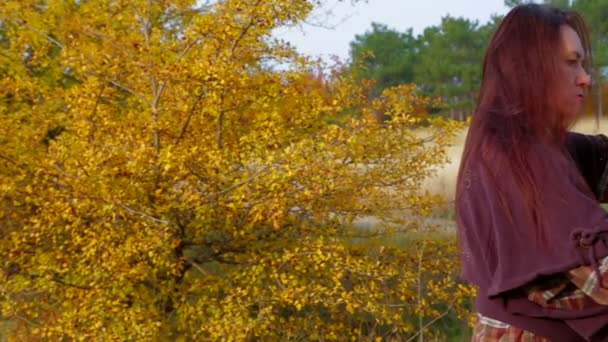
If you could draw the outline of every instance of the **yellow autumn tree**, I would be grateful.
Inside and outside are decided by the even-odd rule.
[[[416,95],[412,84],[389,89],[377,99],[366,99],[367,87],[337,72],[313,77],[317,65],[272,36],[273,29],[303,21],[316,4],[306,0],[228,0],[207,2],[184,0],[3,0],[0,9],[0,176],[0,314],[10,335],[21,339],[70,340],[325,340],[412,336],[448,307],[465,316],[471,289],[456,282],[453,244],[437,242],[414,242],[406,250],[392,243],[390,236],[416,228],[440,198],[420,192],[421,183],[446,157],[445,152],[457,124],[426,116],[427,99]],[[361,230],[356,223],[367,216],[383,221],[377,229]]]

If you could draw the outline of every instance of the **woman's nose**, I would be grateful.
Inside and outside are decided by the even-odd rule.
[[[591,77],[583,68],[583,71],[578,75],[577,80],[577,86],[584,87],[589,87],[591,84]]]

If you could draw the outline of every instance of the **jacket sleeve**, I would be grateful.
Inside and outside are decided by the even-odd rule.
[[[580,172],[595,195],[599,202],[608,203],[608,172],[607,168],[608,164],[608,138],[604,135],[587,135],[573,132],[569,132],[566,138],[566,147],[570,155],[575,162]]]

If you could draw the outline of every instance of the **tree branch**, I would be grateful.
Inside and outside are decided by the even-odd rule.
[[[199,264],[192,260],[189,259],[185,260],[203,275],[210,276],[214,276],[211,273],[203,269]]]
[[[57,40],[46,33],[36,28],[22,20],[13,19],[9,21],[11,21],[16,24],[21,26],[25,26],[27,28],[44,37],[52,43],[58,47],[62,49],[64,48],[64,45]]]
[[[166,220],[162,220],[148,214],[131,208],[121,203],[115,202],[115,204],[124,209],[134,214],[136,214],[142,216],[159,223],[166,224],[168,224],[172,221]]]
[[[22,167],[24,165],[21,165],[16,161],[9,157],[1,153],[0,154],[0,159],[3,159],[7,161],[16,166]]]
[[[454,305],[457,299],[458,298],[454,298],[450,303],[448,307],[445,312],[444,312],[440,315],[436,317],[432,320],[425,324],[425,325],[406,341],[406,342],[410,342],[415,340],[422,332],[425,329],[429,327],[449,313]]]
[[[11,316],[13,317],[32,326],[40,326],[40,324],[36,323],[33,322],[23,317],[18,314],[15,314]]]
[[[419,255],[418,266],[418,307],[419,313],[418,311],[419,329],[418,334],[420,342],[423,342],[424,338],[423,332],[426,326],[423,325],[422,306],[422,265],[426,243],[423,243],[420,249]]]
[[[147,104],[151,103],[142,95],[134,91],[115,80],[109,80],[108,82],[117,87],[131,94],[139,99],[143,102]],[[100,78],[102,78],[98,75],[94,75],[93,73],[93,76]]]
[[[57,276],[53,276],[53,278],[51,278],[51,280],[62,285],[69,287],[76,288],[84,290],[89,290],[94,289],[93,287],[89,286],[79,285],[66,282],[62,280],[58,277]]]
[[[195,109],[202,99],[205,93],[204,91],[201,91],[197,96],[194,101],[189,110],[188,111],[186,119],[182,127],[178,136],[174,141],[174,145],[177,145],[181,140],[184,136],[186,132],[192,117]]]
[[[270,165],[267,165],[246,179],[238,183],[232,185],[213,194],[208,196],[208,199],[216,197],[222,195],[231,191],[250,182],[256,178],[261,174],[270,168]]]
[[[98,106],[101,101],[102,94],[105,89],[105,83],[102,83],[93,108],[88,121],[90,122],[91,126],[91,128],[89,132],[89,138],[88,136],[89,143],[92,143],[94,139],[94,134],[96,130],[95,123],[95,119],[96,113]]]

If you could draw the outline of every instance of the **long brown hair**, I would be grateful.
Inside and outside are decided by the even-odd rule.
[[[464,189],[466,168],[473,155],[494,177],[494,181],[500,190],[498,175],[505,167],[509,169],[522,195],[521,199],[536,226],[534,239],[542,244],[545,229],[540,204],[542,174],[552,170],[538,170],[544,166],[530,155],[530,146],[539,141],[554,144],[561,144],[569,127],[573,124],[571,117],[561,114],[551,100],[554,92],[551,85],[563,82],[557,65],[561,47],[560,26],[569,24],[578,34],[589,61],[591,55],[587,27],[577,12],[561,10],[548,5],[527,4],[514,7],[505,17],[491,39],[484,58],[482,81],[476,108],[468,131],[458,176],[456,193],[457,207]],[[529,231],[527,227],[513,227]]]

